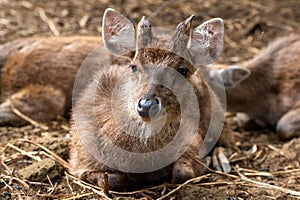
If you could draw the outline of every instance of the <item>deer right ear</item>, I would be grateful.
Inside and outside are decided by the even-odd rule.
[[[132,52],[135,51],[136,44],[135,43],[135,30],[134,26],[131,21],[122,15],[118,12],[111,8],[109,8],[105,10],[103,19],[102,30],[102,34],[105,47],[113,54],[117,56],[123,56],[127,57],[132,58]]]
[[[205,22],[199,26],[194,29],[192,34],[189,48],[194,64],[211,64],[219,55],[222,49],[223,45],[224,27],[223,20],[220,18],[215,18]]]
[[[237,66],[230,66],[228,67],[220,70],[220,74],[223,80],[225,88],[231,88],[236,86],[245,80],[250,76],[251,72],[251,71],[245,68]]]

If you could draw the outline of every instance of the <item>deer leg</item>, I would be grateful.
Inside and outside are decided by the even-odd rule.
[[[109,190],[120,191],[130,188],[135,186],[135,182],[125,173],[107,173],[107,175],[108,179],[106,183],[104,177],[105,176],[105,172],[98,171],[94,171],[90,170],[90,171],[87,170],[79,176],[79,179],[83,180],[96,185],[102,188],[106,187],[107,189],[107,186]]]
[[[191,160],[192,159],[190,159],[184,155],[180,157],[174,164],[172,178],[172,182],[175,183],[180,183],[184,182],[189,179],[193,178],[196,176],[195,174]]]
[[[102,188],[107,188],[110,190],[118,191],[131,190],[137,189],[142,187],[151,185],[156,184],[163,183],[163,180],[166,178],[164,173],[158,173],[160,174],[152,173],[137,174],[118,172],[107,172],[107,182],[105,179],[105,175],[106,173],[102,171],[98,171],[86,170],[80,176],[79,174],[79,179],[89,182],[98,186]],[[159,176],[162,175],[162,177]]]
[[[16,114],[15,115],[11,109],[10,104],[8,101],[6,101],[1,104],[0,105],[0,126],[9,125],[13,125],[13,124],[17,125],[21,125],[19,121],[21,120]]]
[[[14,126],[18,126],[28,124],[28,121],[19,116],[13,111],[13,107],[20,112],[26,116],[34,120],[39,121],[45,121],[53,119],[59,115],[62,115],[64,111],[65,99],[65,95],[61,91],[49,86],[29,86],[13,94],[3,102],[0,106],[0,126],[9,125]]]
[[[276,127],[276,131],[282,139],[289,139],[295,137],[300,136],[300,107],[291,110],[281,117],[281,118],[278,122]]]
[[[204,159],[200,159],[198,155],[200,147],[203,142],[203,140],[200,134],[197,134],[194,139],[193,142],[189,148],[179,159],[174,162],[172,174],[172,182],[175,183],[181,183],[187,180],[201,175],[205,173],[205,167],[200,163],[204,163]]]

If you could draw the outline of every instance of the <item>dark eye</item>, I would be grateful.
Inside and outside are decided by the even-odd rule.
[[[187,68],[178,68],[178,72],[184,76],[186,76],[188,72]]]
[[[136,65],[135,64],[131,64],[130,67],[131,68],[133,73],[137,73],[138,71],[138,69]]]

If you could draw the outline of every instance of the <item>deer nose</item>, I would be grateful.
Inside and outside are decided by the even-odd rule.
[[[154,97],[153,98],[149,98],[145,99],[143,98],[139,99],[139,100],[136,106],[136,110],[141,117],[144,118],[149,119],[153,118],[157,116],[161,109],[161,104],[159,99]]]

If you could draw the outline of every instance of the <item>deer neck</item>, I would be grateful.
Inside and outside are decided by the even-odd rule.
[[[236,86],[232,88],[226,90],[228,109],[230,111],[237,112],[254,111],[255,113],[255,108],[261,106],[262,103],[268,106],[268,101],[273,92],[273,83],[272,64],[270,59],[268,60],[264,59],[261,57],[257,57],[240,65],[251,70],[251,75],[245,80]]]

